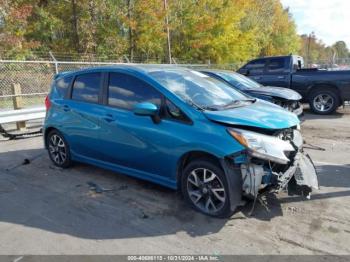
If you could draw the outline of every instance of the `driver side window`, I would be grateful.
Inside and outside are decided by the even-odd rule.
[[[150,102],[154,104],[159,108],[161,104],[161,94],[151,86],[147,83],[135,77],[126,74],[113,72],[109,74],[108,95],[108,105],[122,109],[128,110],[132,110],[135,104],[143,102]]]
[[[254,60],[247,64],[244,68],[248,70],[250,74],[263,74],[265,66],[265,60]]]

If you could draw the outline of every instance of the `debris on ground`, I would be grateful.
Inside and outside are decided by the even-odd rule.
[[[142,219],[146,219],[150,217],[143,211],[142,212],[141,217]]]
[[[90,181],[88,181],[87,184],[89,185],[90,189],[91,190],[95,192],[95,193],[99,193],[99,194],[104,192],[113,191],[113,189],[106,189],[100,186],[94,182]]]
[[[22,162],[22,163],[11,166],[5,169],[7,171],[9,171],[17,168],[23,165],[27,165],[34,161],[35,160],[43,155],[43,153],[41,153],[35,156],[30,159],[28,158],[24,158]]]
[[[27,158],[25,158],[22,163],[22,165],[26,165],[30,164],[31,161]]]
[[[50,165],[49,168],[55,170],[63,171],[63,168],[52,165]]]

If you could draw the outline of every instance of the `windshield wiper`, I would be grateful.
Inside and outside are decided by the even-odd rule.
[[[190,105],[201,111],[203,111],[206,109],[198,105],[191,100],[189,99],[185,99],[184,101]]]

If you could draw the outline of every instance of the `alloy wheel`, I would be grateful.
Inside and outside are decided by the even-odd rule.
[[[316,109],[321,112],[326,112],[330,110],[333,106],[334,105],[334,101],[333,97],[327,94],[320,94],[316,96],[313,101],[313,104]]]
[[[51,158],[57,165],[61,165],[65,163],[67,159],[67,153],[66,146],[63,140],[59,135],[55,134],[54,134],[50,137],[49,144],[49,152],[51,156]]]
[[[214,214],[221,210],[225,204],[226,198],[226,194],[225,190],[224,185],[218,176],[212,171],[208,169],[204,168],[197,168],[192,171],[189,175],[187,179],[187,189],[190,200],[192,201],[194,205],[204,212],[208,214]]]

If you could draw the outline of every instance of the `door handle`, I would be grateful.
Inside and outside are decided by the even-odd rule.
[[[285,76],[279,76],[276,78],[281,79],[285,79]]]
[[[113,122],[115,120],[112,114],[107,114],[102,118],[107,122]]]
[[[64,105],[63,108],[64,111],[66,112],[70,111],[70,107],[68,105]]]

